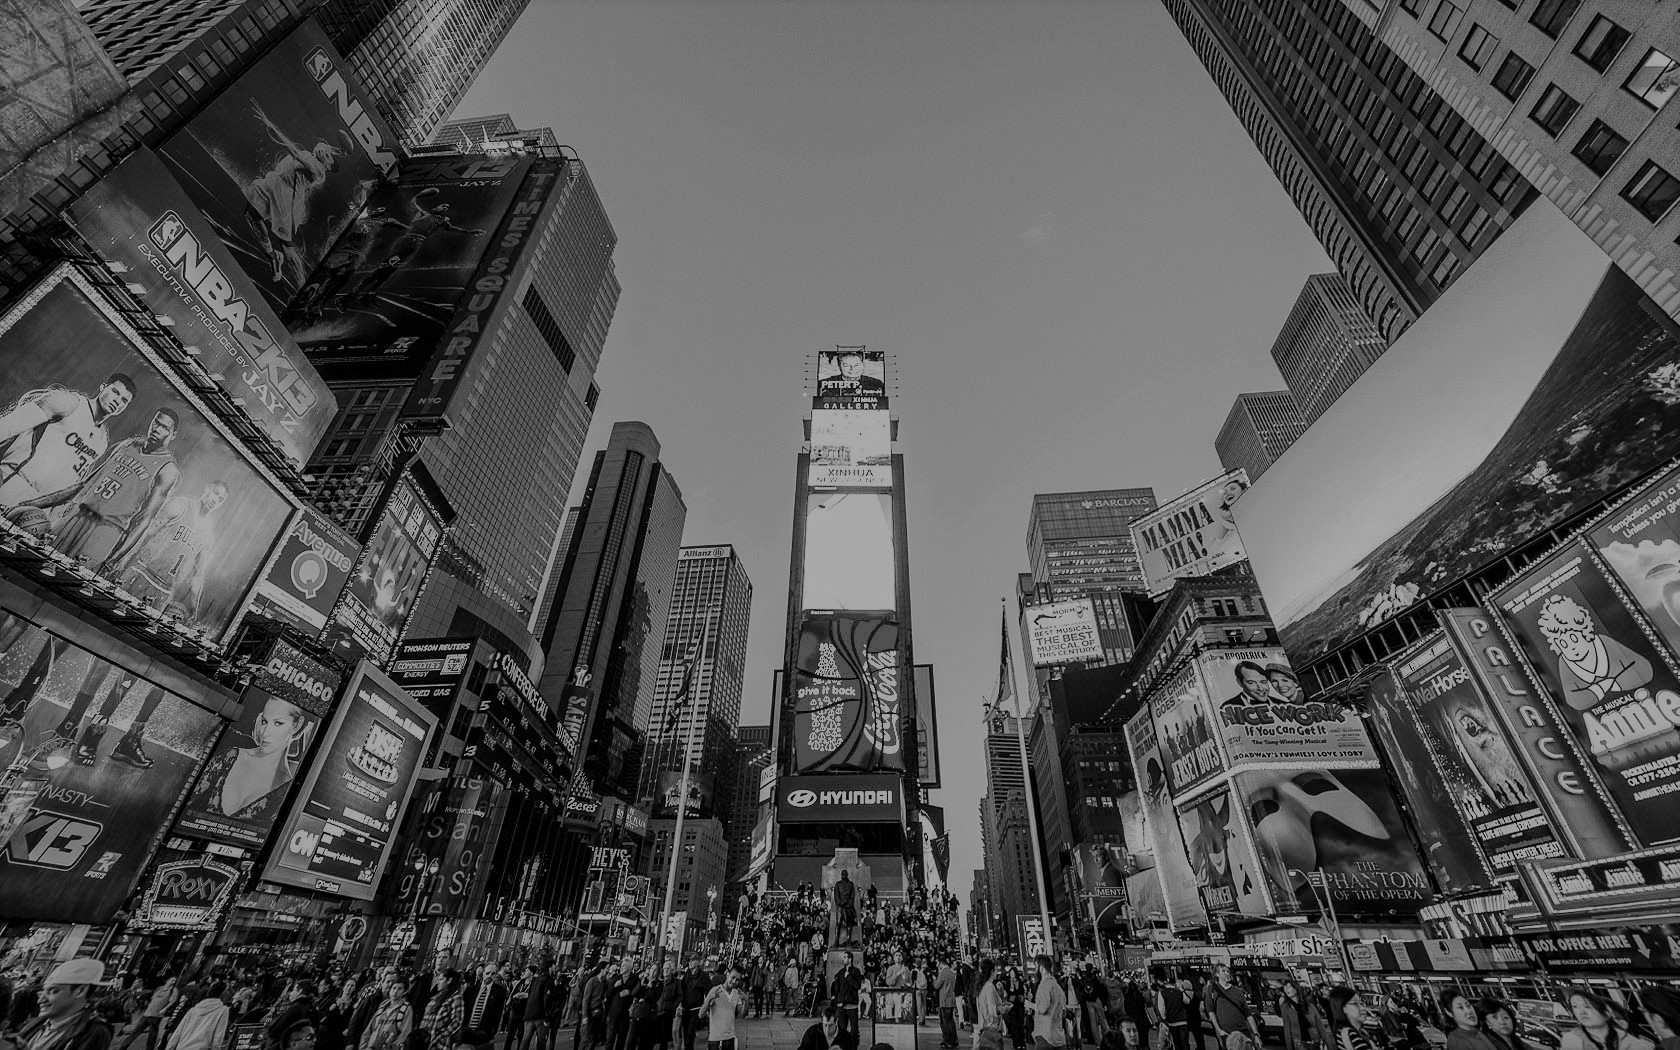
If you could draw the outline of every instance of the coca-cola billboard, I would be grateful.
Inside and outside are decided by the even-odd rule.
[[[795,760],[796,772],[905,770],[907,758],[903,744],[903,658],[899,648],[899,628],[893,614],[885,612],[808,612],[802,625],[792,693]]]

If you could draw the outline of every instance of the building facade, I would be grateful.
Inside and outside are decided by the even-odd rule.
[[[685,949],[717,944],[721,935],[725,904],[728,845],[721,820],[712,817],[683,820],[682,851],[677,864],[672,913],[686,913]],[[675,833],[675,819],[654,819],[649,826],[649,847],[646,852],[644,871],[651,880],[650,891],[661,906],[672,859],[672,845]]]
[[[1251,483],[1259,478],[1306,429],[1307,425],[1291,391],[1239,393],[1215,441],[1216,454],[1225,470],[1245,469]]]
[[[1388,347],[1381,334],[1362,310],[1352,290],[1338,273],[1309,275],[1270,352],[1289,389],[1306,424],[1311,425]]]
[[[736,730],[733,761],[726,780],[718,786],[719,807],[725,824],[728,844],[727,877],[728,884],[724,915],[735,916],[752,861],[751,836],[759,815],[759,786],[763,772],[774,765],[774,741],[771,725],[740,725]]]
[[[1129,527],[1131,520],[1156,509],[1156,499],[1150,487],[1034,494],[1025,540],[1031,573],[1017,581],[1022,610],[1030,604],[1086,597],[1094,602],[1105,664],[1128,660],[1136,639],[1134,618],[1119,595],[1144,592],[1145,583]],[[1030,635],[1022,634],[1030,661]]]

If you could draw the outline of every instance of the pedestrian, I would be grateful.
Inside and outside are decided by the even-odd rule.
[[[1477,1011],[1475,1001],[1458,988],[1451,988],[1441,994],[1440,1001],[1443,1014],[1450,1018],[1451,1028],[1446,1037],[1446,1050],[1500,1050],[1499,1044],[1481,1027],[1481,1019]]]
[[[740,973],[737,969],[731,968],[726,971],[723,984],[710,987],[700,1009],[706,1019],[708,1028],[707,1050],[736,1050],[736,1018],[743,1010],[745,1003],[738,986]]]
[[[958,1039],[956,1009],[958,1000],[957,991],[957,974],[948,957],[941,957],[934,983],[941,1034],[940,1048],[951,1050],[959,1046]]]
[[[749,980],[754,1019],[760,1018],[764,1015],[766,993],[770,982],[770,967],[768,959],[761,955],[753,959]]]
[[[142,1035],[146,1036],[144,1050],[158,1050],[157,1044],[160,1040],[162,1023],[175,1004],[178,997],[175,977],[169,977],[158,986],[147,999],[140,1017],[116,1050],[126,1050]]]
[[[1611,1004],[1601,996],[1587,987],[1577,986],[1569,990],[1566,1001],[1578,1027],[1563,1033],[1560,1040],[1560,1050],[1654,1050],[1655,1044],[1630,1032],[1624,1023],[1620,1023]]]
[[[317,1034],[317,1050],[346,1050],[346,1034],[356,1003],[356,984],[353,978],[346,978],[337,982],[327,982],[328,993],[316,999],[315,1006],[318,1019]]]
[[[710,978],[704,971],[702,962],[698,957],[690,961],[690,969],[683,982],[682,1007],[683,1011],[682,1028],[683,1050],[693,1050],[702,1007],[712,986]]]
[[[406,1000],[409,985],[404,977],[394,974],[384,981],[385,997],[374,1012],[359,1040],[356,1050],[406,1050],[408,1036],[413,1029],[414,1019],[412,1009]],[[281,1050],[286,1050],[282,1042]]]
[[[1214,967],[1214,978],[1204,990],[1203,1001],[1205,1014],[1212,1019],[1215,1032],[1222,1050],[1229,1050],[1229,1037],[1232,1032],[1246,1032],[1257,1044],[1259,1040],[1259,1028],[1246,995],[1232,980],[1232,970],[1228,964],[1220,963]]]
[[[1161,981],[1156,991],[1156,1009],[1168,1035],[1172,1050],[1190,1050],[1190,1001],[1188,997],[1188,981]],[[1195,1050],[1203,1050],[1199,1045]]]
[[[461,978],[458,970],[448,969],[441,974],[433,973],[430,983],[435,990],[425,1007],[421,1025],[426,1035],[426,1050],[452,1050],[461,1040],[461,1031],[465,1017],[465,1008],[461,991]]]
[[[781,984],[783,997],[784,1017],[791,1016],[796,1004],[802,981],[798,965],[796,959],[790,956],[783,972]]]
[[[223,1000],[224,986],[218,983],[211,986],[208,992],[197,998],[176,1024],[166,1044],[168,1050],[220,1050],[226,1038],[230,1017],[230,1009]],[[191,999],[196,989],[191,989],[187,995]]]
[[[1036,1050],[1066,1046],[1066,1037],[1063,1016],[1067,1008],[1067,1000],[1054,970],[1054,965],[1050,956],[1040,954],[1036,959],[1038,978],[1033,998],[1031,1035]]]
[[[982,959],[976,976],[979,987],[975,994],[975,1021],[973,1050],[1003,1050],[1006,1033],[1004,1028],[1002,999],[997,986],[995,963],[990,959]]]
[[[863,975],[855,964],[855,955],[851,952],[846,952],[832,982],[832,1003],[839,1011],[843,1029],[855,1038],[860,1036],[859,1016]]]
[[[640,988],[640,977],[633,972],[627,972],[613,981],[608,990],[606,1013],[606,1050],[624,1050],[629,1031],[630,1017],[630,1007]]]
[[[353,1050],[359,1047],[364,1032],[386,997],[386,983],[396,975],[394,969],[387,967],[379,972],[376,979],[367,981],[363,986],[345,1033],[345,1045]],[[233,1011],[234,1023],[239,1023],[240,1013],[236,998]]]
[[[494,1045],[495,1036],[499,1029],[507,999],[507,990],[496,967],[492,965],[485,967],[477,983],[465,989],[463,999],[466,1014],[461,1042],[467,1045],[488,1049]]]
[[[1503,1000],[1490,996],[1484,998],[1476,1006],[1482,1027],[1501,1050],[1531,1050],[1530,1045],[1522,1039],[1517,1029],[1517,1021],[1513,1008]],[[1672,1019],[1680,1022],[1680,997],[1665,989],[1647,989],[1642,998],[1642,1005],[1646,1008],[1653,1030],[1659,1036],[1658,1043],[1660,1050],[1680,1050],[1680,1039],[1666,1039],[1665,1035],[1672,1033],[1669,1020],[1663,1017],[1661,995],[1671,997]],[[1664,1033],[1664,1027],[1670,1027],[1670,1033]]]
[[[284,1036],[298,1021],[309,1020],[313,1029],[317,1021],[315,1009],[307,994],[308,988],[301,980],[293,980],[286,984],[280,997],[271,1008],[267,1016],[264,1035],[265,1050],[282,1050]]]
[[[1302,993],[1297,982],[1291,978],[1285,978],[1276,1007],[1282,1022],[1284,1050],[1317,1050],[1325,1044],[1327,1037],[1325,1021],[1317,1005]]]
[[[554,993],[554,983],[547,967],[539,968],[533,965],[527,968],[530,978],[522,1020],[523,1035],[517,1050],[544,1050],[548,1040],[548,1000]]]
[[[1329,1021],[1333,1050],[1376,1050],[1365,1031],[1365,1010],[1359,993],[1353,989],[1344,986],[1331,989],[1328,995],[1329,1007]]]

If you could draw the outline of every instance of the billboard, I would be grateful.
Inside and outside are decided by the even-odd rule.
[[[1088,597],[1034,605],[1024,611],[1034,666],[1044,667],[1102,660],[1104,655],[1098,632],[1094,605]]]
[[[410,696],[443,720],[469,670],[471,655],[476,643],[473,638],[405,640],[398,645],[387,673]]]
[[[1148,706],[1152,714],[1169,784],[1176,795],[1183,796],[1208,783],[1226,767],[1222,750],[1222,723],[1216,720],[1205,696],[1199,675],[1193,666],[1184,666],[1168,678],[1149,699]]]
[[[1250,834],[1248,822],[1239,810],[1242,800],[1223,787],[1195,802],[1179,807],[1178,814],[1190,863],[1195,875],[1195,882],[1210,913],[1272,914],[1259,861]]]
[[[908,758],[902,747],[900,685],[905,668],[898,644],[898,625],[890,612],[809,612],[801,623],[793,687],[794,770],[799,773],[839,771],[905,770]]]
[[[1624,600],[1579,539],[1505,584],[1490,597],[1544,686],[1567,729],[1574,749],[1590,763],[1639,845],[1647,847],[1680,839],[1680,825],[1674,819],[1680,783],[1680,682],[1665,650],[1645,623],[1641,611]]]
[[[1432,899],[1433,889],[1412,843],[1383,770],[1247,771],[1233,776],[1231,790],[1244,824],[1250,822],[1268,891],[1278,911],[1317,911],[1307,874],[1321,869],[1338,916],[1376,918],[1395,915],[1412,916]]]
[[[159,148],[159,154],[275,313],[283,311],[353,219],[377,183],[394,168],[396,140],[319,26],[310,20],[291,33],[212,100]]]
[[[246,599],[294,508],[280,486],[169,371],[79,274],[61,266],[0,319],[0,511],[14,525],[167,614],[217,639],[223,636],[245,607]]]
[[[1097,845],[1081,847],[1095,868],[1087,867],[1086,884],[1108,886],[1117,878],[1130,909],[1131,922],[1135,930],[1144,931],[1158,926],[1171,929],[1172,923],[1167,907],[1148,822],[1145,816],[1142,790],[1132,790],[1123,794],[1118,800],[1123,836],[1123,845]]]
[[[167,318],[176,336],[202,366],[296,465],[304,465],[336,415],[336,400],[268,304],[222,244],[214,229],[153,152],[142,147],[93,185],[70,206],[69,220],[101,257],[119,269],[155,315]]]
[[[919,784],[925,788],[938,789],[942,781],[936,705],[934,690],[934,672],[932,664],[917,664],[912,667],[917,734],[917,771]]]
[[[1283,651],[1273,646],[1250,649],[1214,649],[1197,654],[1194,665],[1201,682],[1201,694],[1209,698],[1216,713],[1225,759],[1231,769],[1252,766],[1341,768],[1374,766],[1379,763],[1359,715],[1342,702],[1314,700],[1303,691]]]
[[[778,779],[776,787],[776,819],[782,823],[840,823],[869,821],[904,823],[904,802],[901,778],[890,774],[854,775],[829,775],[785,776]]]
[[[389,491],[388,500],[334,614],[335,620],[374,662],[382,664],[390,660],[396,642],[424,584],[443,533],[444,522],[409,474],[403,473]]]
[[[815,492],[807,494],[802,607],[836,609],[889,609],[897,607],[891,493]]]
[[[687,788],[687,803],[684,814],[686,820],[714,816],[714,778],[710,773],[691,774]],[[654,819],[674,819],[677,814],[678,802],[682,796],[681,771],[665,770],[658,774],[656,796],[652,815]]]
[[[1615,576],[1638,603],[1648,621],[1672,653],[1680,654],[1680,467],[1666,471],[1645,485],[1640,493],[1619,507],[1588,535],[1591,543]]]
[[[1595,505],[1680,453],[1680,428],[1671,424],[1680,393],[1680,344],[1652,314],[1650,300],[1581,231],[1548,202],[1538,200],[1313,426],[1240,502],[1237,515],[1250,561],[1287,647],[1297,664],[1316,658]]]
[[[890,418],[888,412],[816,409],[811,416],[810,466],[808,483],[811,487],[866,488],[890,488],[892,484]]]
[[[1167,917],[1174,931],[1207,925],[1205,906],[1194,891],[1196,882],[1179,822],[1172,801],[1170,784],[1166,772],[1167,761],[1161,750],[1156,727],[1149,710],[1145,707],[1125,724],[1125,732],[1138,784],[1139,807],[1147,835],[1138,841],[1148,844],[1154,863],[1153,874],[1157,881]],[[1133,893],[1133,900],[1143,899],[1139,893]],[[1141,867],[1134,877],[1144,876]]]
[[[371,900],[398,828],[430,734],[435,730],[437,720],[365,660],[358,667],[323,738],[303,786],[289,812],[262,877],[271,882],[359,900]]]
[[[340,528],[312,507],[305,506],[296,513],[272,564],[258,584],[251,611],[287,625],[310,637],[319,637],[349,577],[352,566],[363,549]]]
[[[121,907],[161,837],[169,817],[223,722],[216,714],[16,616],[0,612],[0,769],[6,769],[6,803],[0,811],[0,911],[11,918],[90,923],[107,923]]]
[[[1235,504],[1249,486],[1246,469],[1230,471],[1162,505],[1154,512],[1131,520],[1129,527],[1149,593],[1153,596],[1166,592],[1178,578],[1204,575],[1247,558],[1236,525]]]
[[[856,347],[817,352],[817,394],[813,404],[815,409],[879,410],[887,408],[885,352]]]
[[[522,155],[472,156],[422,156],[405,161],[395,182],[376,189],[301,290],[286,317],[298,342],[320,359],[339,361],[354,359],[422,363],[436,347],[446,325],[469,290],[473,276],[532,161]]]
[[[326,713],[325,705],[313,709],[255,687],[247,688],[239,719],[224,731],[187,800],[175,829],[182,833],[198,835],[256,848],[263,844],[278,819],[292,784],[302,767]]]

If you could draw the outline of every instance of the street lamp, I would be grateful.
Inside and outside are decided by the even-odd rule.
[[[1350,956],[1334,909],[1333,897],[1322,870],[1315,868],[1311,873],[1291,867],[1287,873],[1300,876],[1304,879],[1320,909],[1320,914],[1326,921],[1324,927],[1326,932],[1335,942],[1343,969],[1343,980],[1351,984],[1353,969]]]

